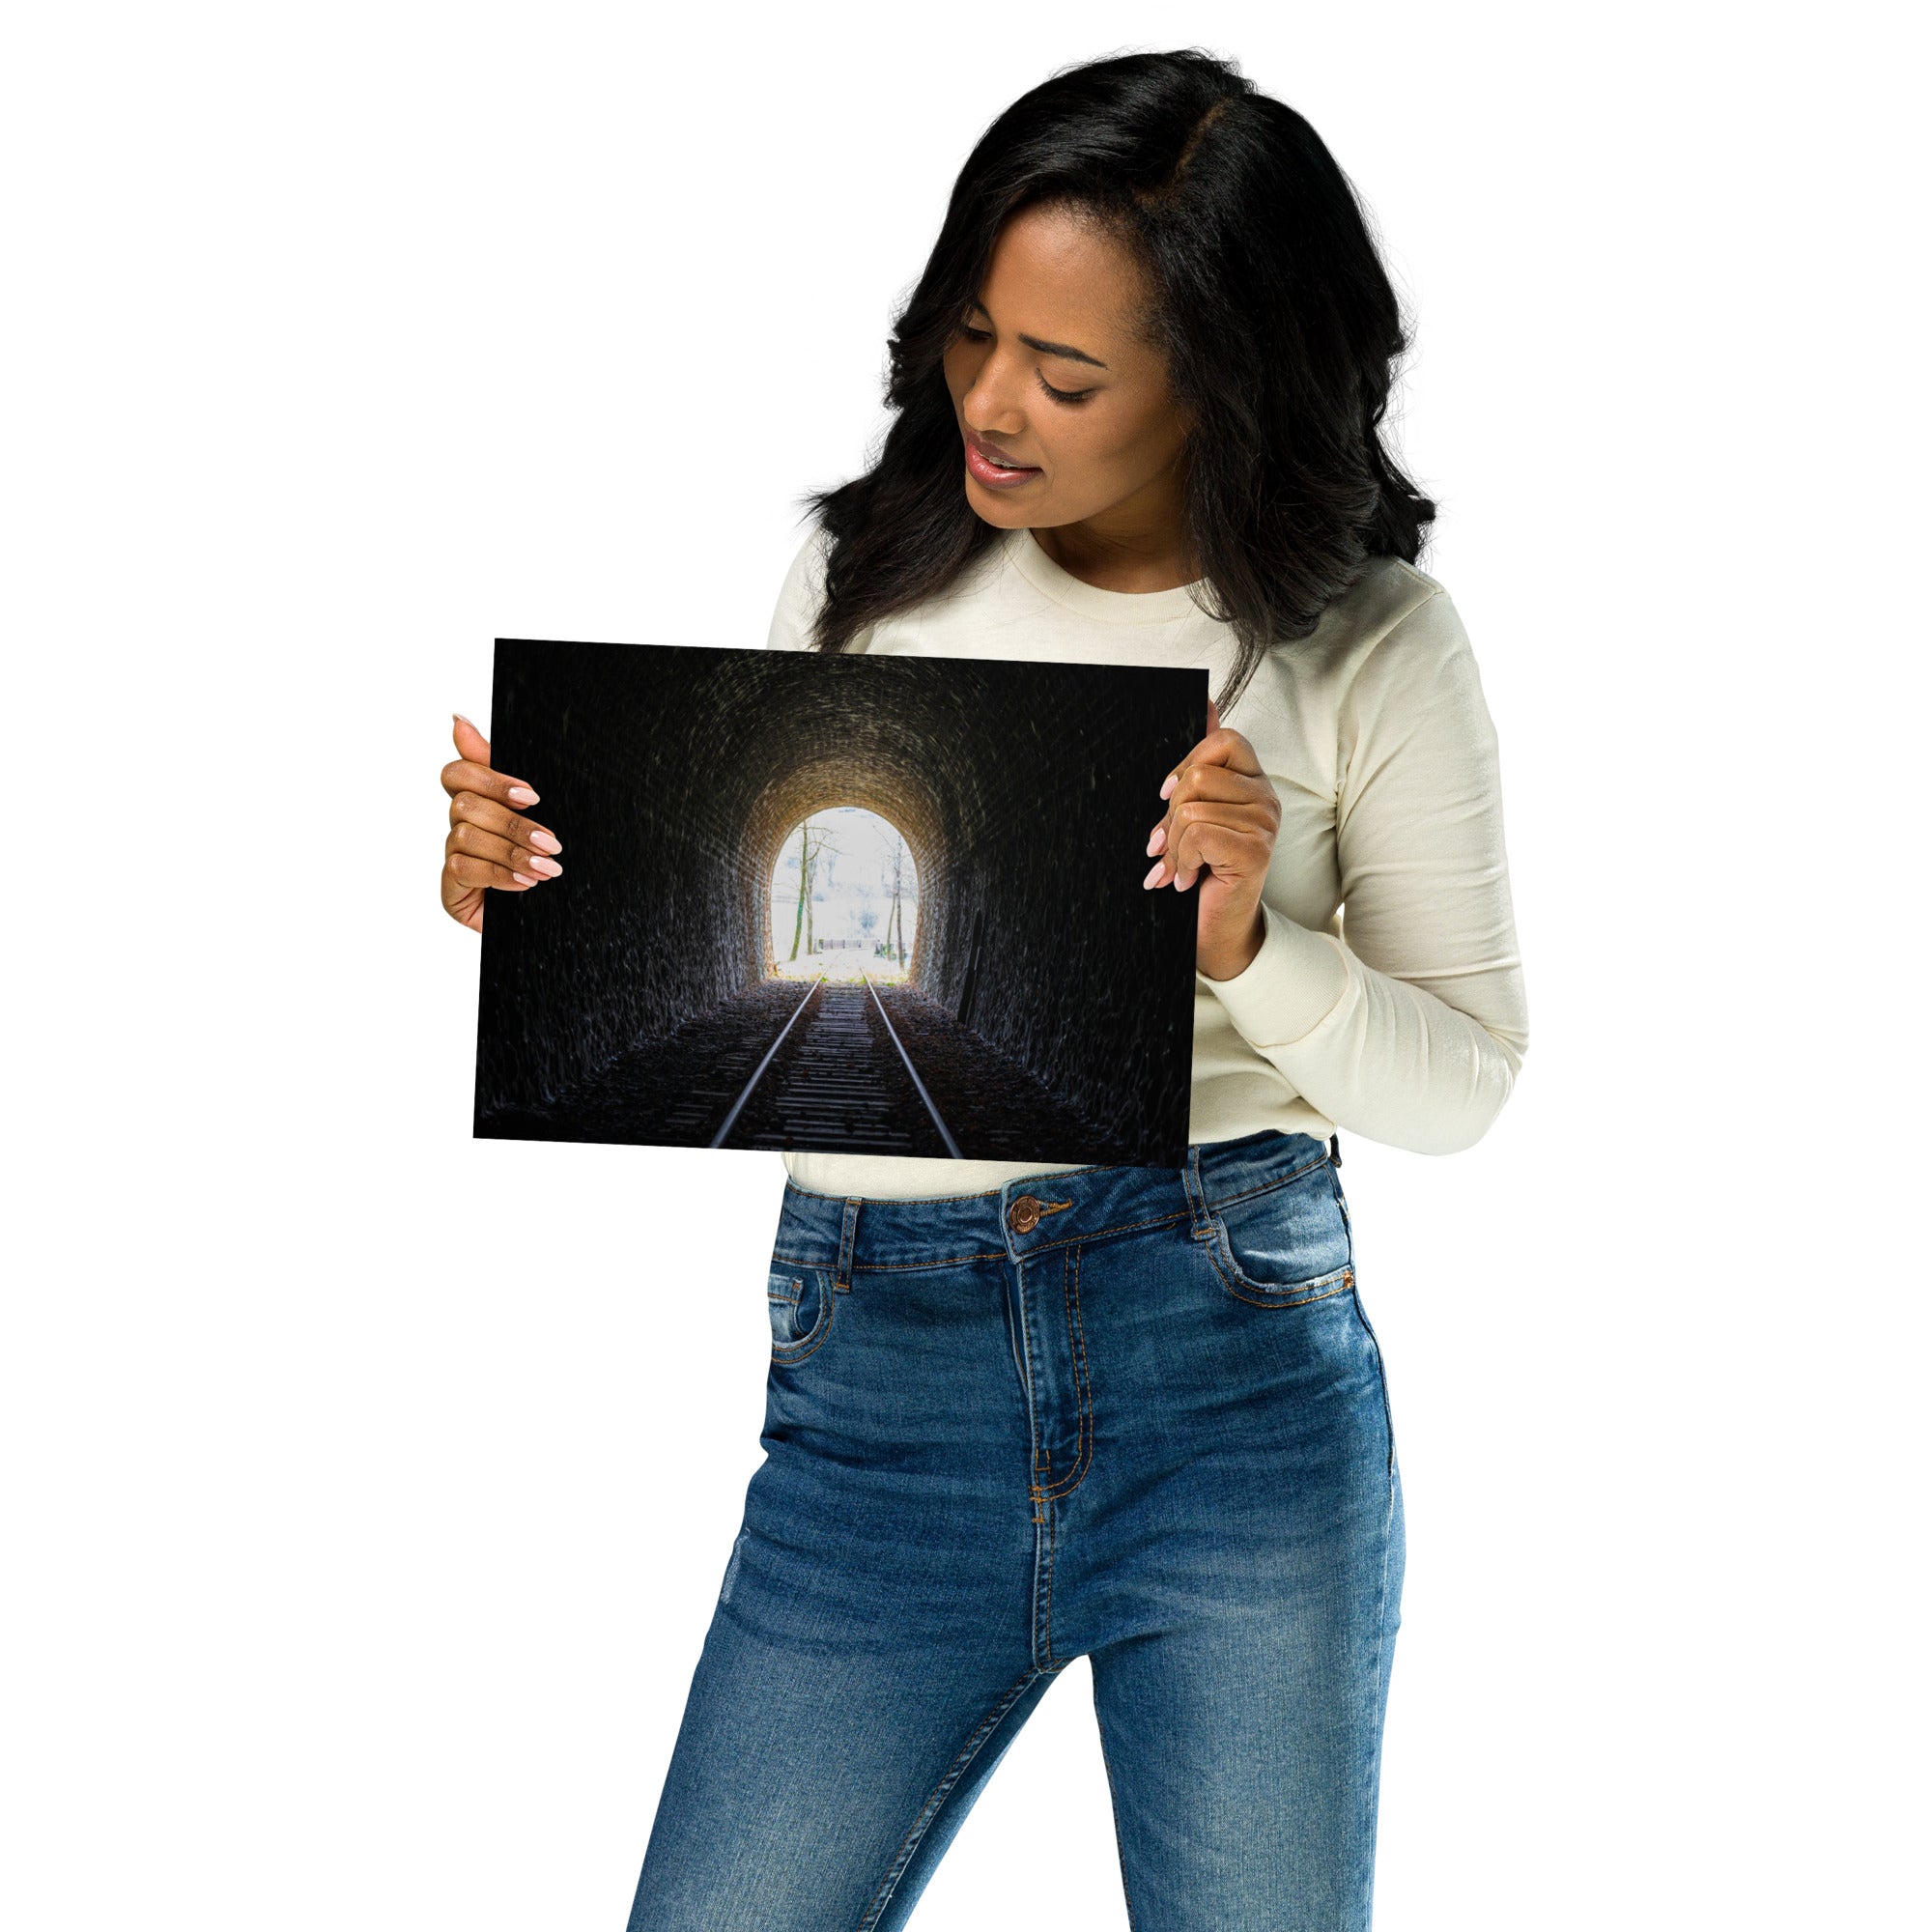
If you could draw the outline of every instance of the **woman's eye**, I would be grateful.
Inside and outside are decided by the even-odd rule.
[[[1066,404],[1076,404],[1085,401],[1094,392],[1090,390],[1074,391],[1062,391],[1047,384],[1042,376],[1039,380],[1041,387],[1047,396],[1059,402]]]
[[[1094,392],[1090,390],[1063,391],[1046,383],[1037,372],[1037,379],[1045,395],[1058,403],[1072,405],[1086,401]],[[991,340],[991,331],[961,324],[958,328],[959,336],[975,344]]]

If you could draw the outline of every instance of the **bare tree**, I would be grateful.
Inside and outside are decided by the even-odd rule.
[[[837,858],[838,848],[824,829],[813,825],[809,816],[799,827],[801,840],[799,895],[789,960],[797,960],[802,935],[808,956],[815,950],[812,917],[812,904],[817,867],[821,857]]]
[[[891,850],[889,880],[892,897],[886,924],[888,946],[895,947],[898,965],[903,971],[906,961],[903,918],[903,904],[906,884],[905,873],[906,853],[902,839],[895,838]]]

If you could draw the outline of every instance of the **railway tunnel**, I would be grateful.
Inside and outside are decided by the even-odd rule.
[[[528,894],[491,895],[479,1021],[478,1114],[544,1108],[647,1042],[668,1038],[768,978],[772,874],[782,841],[808,814],[849,804],[875,812],[901,832],[918,871],[921,912],[907,978],[916,991],[1014,1062],[1107,1142],[1139,1146],[1147,1115],[1184,1106],[1191,1022],[1192,897],[1139,890],[1161,775],[1198,738],[1202,718],[1171,672],[1074,665],[498,640],[492,758],[540,790],[533,813],[563,840],[564,876]],[[1111,866],[1121,889],[1096,895],[1090,874]]]

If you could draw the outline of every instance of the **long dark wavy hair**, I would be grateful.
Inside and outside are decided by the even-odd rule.
[[[941,359],[980,289],[1002,223],[1027,205],[1061,205],[1100,222],[1140,263],[1152,298],[1138,326],[1165,360],[1176,400],[1191,422],[1184,469],[1186,532],[1203,571],[1206,613],[1234,627],[1236,661],[1217,702],[1225,712],[1272,646],[1308,636],[1325,606],[1381,554],[1415,562],[1435,510],[1383,447],[1381,426],[1398,361],[1408,346],[1399,303],[1353,188],[1306,119],[1258,89],[1231,62],[1192,49],[1116,55],[1061,71],[1018,99],[986,129],[962,168],[926,267],[893,325],[885,400],[893,414],[876,462],[865,474],[800,499],[828,532],[825,594],[811,641],[818,650],[839,651],[867,626],[939,592],[1005,531],[977,516],[963,491],[961,440]]]

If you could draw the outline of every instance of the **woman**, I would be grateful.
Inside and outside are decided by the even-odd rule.
[[[1445,590],[1413,565],[1433,511],[1383,450],[1378,430],[1403,336],[1397,303],[1348,184],[1308,124],[1222,63],[1194,51],[1110,58],[1057,75],[1014,103],[975,148],[892,343],[891,432],[871,471],[811,499],[818,516],[781,588],[772,646],[1206,666],[1215,694],[1207,734],[1174,772],[1150,774],[1146,852],[1067,852],[1068,866],[1145,867],[1144,887],[1194,893],[1199,916],[1190,1145],[1184,1169],[918,1160],[792,1151],[768,1284],[773,1338],[764,1443],[664,1787],[630,1921],[632,1932],[874,1932],[902,1924],[975,1796],[1056,1673],[1090,1660],[1130,1920],[1142,1932],[1369,1924],[1381,1729],[1404,1564],[1401,1491],[1381,1360],[1357,1285],[1335,1128],[1431,1152],[1473,1144],[1507,1098],[1526,1042],[1492,728],[1468,642]],[[533,789],[488,767],[488,745],[459,720],[443,903],[477,925],[486,889],[531,891],[559,872],[557,841],[524,814]]]

